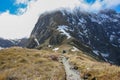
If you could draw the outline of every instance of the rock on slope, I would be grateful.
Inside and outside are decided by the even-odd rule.
[[[46,45],[57,45],[57,46],[61,45],[66,42],[66,43],[76,47],[86,52],[88,52],[92,54],[92,55],[96,55],[101,57],[106,61],[120,65],[120,13],[116,13],[115,11],[111,10],[107,10],[101,11],[98,13],[91,13],[79,11],[78,9],[75,10],[71,12],[66,10],[60,10],[48,13],[45,13],[40,16],[38,21],[35,26],[35,27],[32,32],[27,46],[29,48],[34,48],[39,45],[39,46]]]

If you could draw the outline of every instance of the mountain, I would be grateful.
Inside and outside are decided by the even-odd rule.
[[[120,13],[117,13],[113,10],[104,10],[97,13],[95,13],[80,11],[79,9],[75,9],[74,11],[65,10],[61,10],[50,12],[42,13],[44,14],[40,15],[39,19],[34,28],[28,41],[27,46],[29,48],[35,48],[37,47],[39,49],[46,47],[44,46],[49,46],[58,47],[64,44],[72,46],[78,48],[78,49],[88,53],[88,54],[96,57],[97,56],[107,62],[109,62],[115,64],[120,65]]]
[[[16,39],[6,39],[0,38],[0,47],[2,48],[6,48],[10,47],[15,46],[25,47],[28,39],[26,38],[18,39],[14,40]]]

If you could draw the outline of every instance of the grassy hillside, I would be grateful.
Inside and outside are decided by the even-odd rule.
[[[65,78],[65,74],[64,69],[62,65],[62,64],[57,61],[51,59],[50,56],[53,55],[57,56],[60,54],[51,53],[53,52],[43,51],[42,50],[40,51],[32,49],[30,50],[31,49],[15,48],[16,47],[12,48],[6,49],[0,51],[0,80],[27,80],[25,79],[30,80],[64,80]]]
[[[72,63],[70,64],[77,66],[79,71],[81,72],[81,77],[84,78],[86,76],[89,76],[87,77],[88,79],[89,80],[94,80],[96,78],[98,80],[120,80],[120,67],[118,66],[113,65],[109,63],[101,62],[96,61],[96,60],[91,58],[91,57],[84,55],[84,54],[83,52],[80,53],[83,53],[83,54],[81,54],[77,52],[75,53],[74,54],[74,55],[70,53],[71,54],[65,56],[68,57],[70,62]]]
[[[81,77],[83,78],[87,75],[89,75],[88,80],[94,80],[94,78],[97,78],[97,80],[120,80],[119,78],[120,76],[120,67],[114,65],[110,65],[109,63],[102,62],[98,62],[98,61],[89,56],[85,55],[85,53],[81,51],[71,51],[72,49],[72,47],[67,45],[68,46],[64,45],[65,46],[60,46],[58,51],[55,52],[51,50],[54,48],[47,48],[40,50],[30,49],[15,47],[7,49],[0,50],[0,80],[37,80],[65,80],[65,74],[63,64],[58,61],[58,57],[60,56],[63,49],[67,50],[65,54],[62,54],[67,57],[72,65],[76,66],[80,72],[81,73]]]

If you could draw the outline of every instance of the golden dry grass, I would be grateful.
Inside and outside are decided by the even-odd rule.
[[[0,51],[0,80],[13,80],[11,79],[16,80],[64,80],[65,78],[65,74],[64,69],[62,65],[62,64],[57,61],[52,60],[52,59],[48,56],[53,55],[59,56],[59,54],[51,52],[50,52],[43,50],[38,50],[22,48],[16,47],[12,47],[14,48],[5,49]]]
[[[68,57],[70,62],[72,62],[70,63],[76,66],[78,66],[78,70],[80,71],[82,79],[84,76],[84,75],[89,74],[93,75],[90,77],[89,78],[88,80],[92,80],[94,77],[98,79],[96,80],[120,80],[120,67],[113,65],[112,65],[108,63],[102,62],[97,62],[99,61],[87,55],[85,55],[87,54],[81,51],[77,51],[73,52],[71,50],[72,46],[64,44],[64,45],[59,46],[60,50],[59,48],[58,52],[62,52],[62,50],[66,50],[67,52],[67,53],[63,55],[67,57]]]
[[[84,77],[84,75],[88,74],[92,74],[91,75],[88,80],[92,80],[95,76],[97,79],[98,80],[120,80],[120,67],[113,65],[112,65],[108,63],[103,62],[99,62],[95,60],[90,57],[83,54],[82,55],[82,51],[81,53],[73,55],[74,54],[65,55],[70,58],[69,59],[69,60],[71,63],[72,64],[79,67],[78,68],[78,69],[81,73],[81,77]]]
[[[97,79],[98,80],[120,80],[120,67],[113,65],[112,66],[108,63],[103,62],[99,62],[92,58],[92,57],[86,55],[81,51],[79,51],[73,52],[69,50],[73,47],[69,46],[66,47],[65,45],[58,48],[60,48],[57,52],[53,52],[52,49],[48,49],[48,48],[41,50],[30,49],[15,47],[7,49],[0,50],[0,80],[65,80],[65,74],[63,65],[59,62],[52,59],[51,58],[50,56],[53,55],[57,57],[59,57],[64,49],[68,51],[67,52],[66,54],[62,54],[67,57],[68,57],[71,64],[77,66],[79,71],[80,71],[81,75],[82,79],[83,78],[85,74],[91,74],[91,75],[88,80],[92,80],[95,76]]]

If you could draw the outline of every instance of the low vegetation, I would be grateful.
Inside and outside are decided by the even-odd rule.
[[[64,80],[65,78],[65,74],[64,69],[61,63],[60,63],[56,60],[54,60],[50,57],[51,55],[58,56],[59,54],[53,52],[53,53],[48,52],[44,50],[38,50],[30,49],[32,50],[28,49],[15,47],[13,48],[5,49],[0,51],[0,80],[27,80],[25,79],[30,80]]]
[[[97,61],[88,56],[84,55],[82,51],[81,53],[76,52],[75,54],[70,54],[65,56],[69,57],[69,61],[70,61],[72,65],[77,66],[79,71],[81,72],[81,77],[83,78],[87,78],[89,80],[120,80],[120,67],[110,64],[111,63],[99,62]]]
[[[89,56],[87,56],[84,52],[80,51],[71,51],[72,47],[70,46],[66,46],[66,48],[64,44],[64,46],[60,46],[58,51],[51,51],[54,49],[50,48],[50,49],[48,48],[40,50],[30,49],[16,47],[0,50],[0,80],[65,80],[65,73],[63,65],[59,62],[59,58],[62,52],[62,50],[65,50],[63,55],[66,56],[70,63],[70,64],[75,66],[74,69],[76,69],[81,72],[80,73],[81,78],[89,80],[120,80],[120,67],[113,65],[112,64],[98,61]]]

